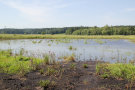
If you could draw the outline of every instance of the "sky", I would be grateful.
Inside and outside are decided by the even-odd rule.
[[[0,0],[0,28],[42,28],[57,27],[61,27],[80,26],[95,26],[114,25],[135,25],[135,0]]]

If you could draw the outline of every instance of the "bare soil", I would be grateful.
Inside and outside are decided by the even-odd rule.
[[[127,90],[127,88],[128,82],[124,80],[117,80],[112,78],[108,78],[106,79],[99,77],[101,76],[96,75],[96,66],[97,62],[95,61],[82,61],[78,62],[75,62],[61,63],[58,65],[47,65],[44,69],[46,73],[46,68],[49,67],[55,68],[58,72],[57,74],[48,75],[44,74],[40,74],[40,71],[38,70],[32,71],[28,73],[24,76],[13,75],[9,75],[4,73],[0,73],[0,90]],[[40,86],[39,83],[40,80],[46,80],[55,81],[56,83],[56,85],[54,86],[49,86],[46,88]],[[88,64],[88,68],[84,68],[83,65],[84,64]],[[132,90],[135,90],[135,86],[133,84]],[[74,63],[74,67],[72,66]]]

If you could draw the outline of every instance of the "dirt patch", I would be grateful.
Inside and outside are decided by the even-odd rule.
[[[122,90],[127,89],[126,86],[128,83],[127,81],[121,80],[117,80],[112,78],[106,79],[100,78],[100,77],[96,75],[96,63],[98,62],[92,61],[87,61],[85,62],[81,61],[79,62],[73,62],[65,63],[61,63],[57,65],[47,65],[46,67],[42,67],[44,74],[43,73],[42,75],[40,70],[36,70],[28,73],[24,76],[23,77],[19,77],[15,75],[10,75],[2,73],[0,73],[0,90],[45,90],[43,89],[52,90],[96,90],[94,89],[99,90]],[[54,81],[57,83],[53,86],[49,86],[46,88],[41,87],[39,84],[40,79],[41,80],[47,80]],[[58,72],[56,73],[46,74],[48,66],[49,67],[54,69]],[[88,68],[84,68],[83,65],[86,64],[88,65]],[[132,89],[135,89],[135,87],[132,87]]]

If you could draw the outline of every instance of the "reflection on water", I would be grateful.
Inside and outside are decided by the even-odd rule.
[[[81,39],[74,40],[64,39],[25,39],[21,40],[6,40],[0,41],[0,49],[3,50],[12,49],[14,53],[18,53],[22,48],[29,53],[27,53],[27,56],[31,56],[32,55],[38,57],[42,57],[43,53],[47,53],[51,52],[55,53],[56,59],[59,60],[61,56],[62,57],[74,54],[77,61],[78,60],[100,60],[113,62],[125,60],[134,60],[135,58],[135,44],[126,40],[121,40],[103,39],[98,40],[96,39],[89,39],[85,40]]]

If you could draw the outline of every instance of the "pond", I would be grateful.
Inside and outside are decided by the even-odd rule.
[[[48,54],[52,53],[55,54],[56,60],[62,60],[62,57],[74,55],[75,59],[78,60],[84,60],[82,61],[89,60],[99,60],[113,62],[121,61],[125,61],[134,60],[135,58],[135,44],[127,40],[121,39],[123,40],[107,39],[23,39],[19,40],[4,40],[0,41],[0,50],[4,50],[11,49],[15,53],[19,53],[22,49],[26,51],[27,53],[23,54],[26,56],[32,56],[40,58],[42,58],[44,54]]]

